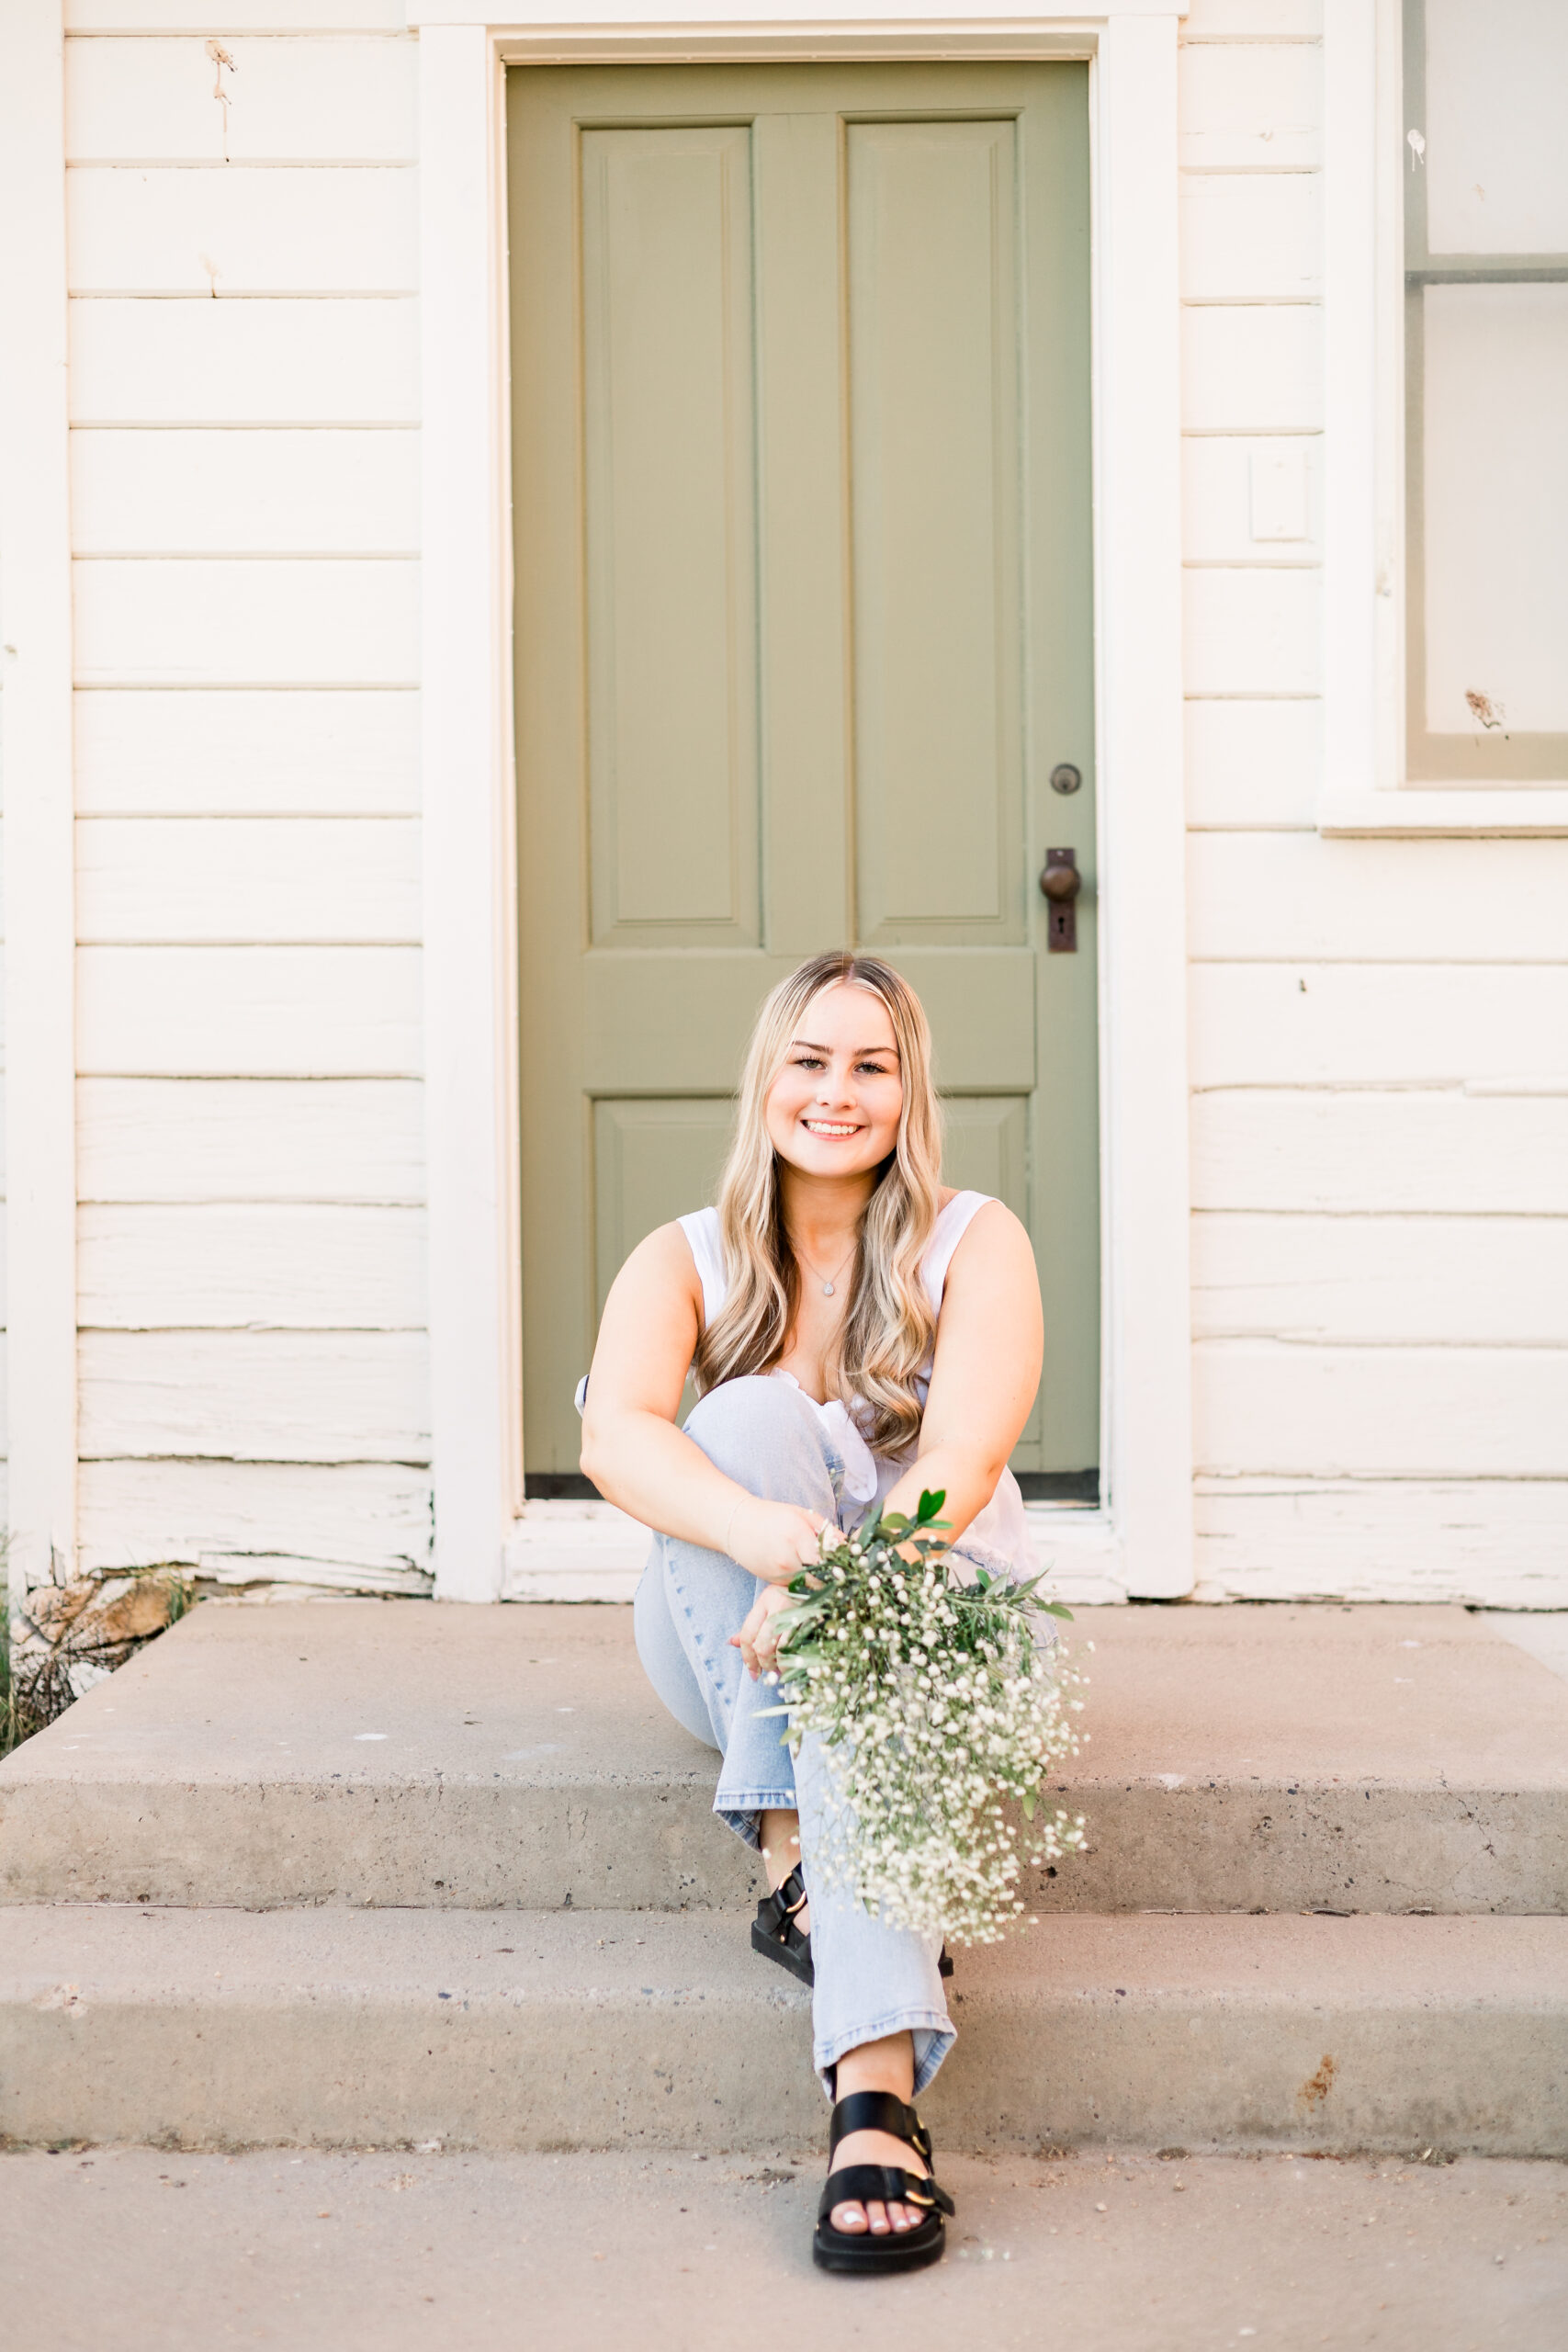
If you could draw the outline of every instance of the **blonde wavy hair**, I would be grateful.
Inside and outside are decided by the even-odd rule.
[[[889,1015],[898,1056],[903,1099],[895,1149],[882,1166],[860,1222],[851,1303],[828,1371],[829,1393],[864,1402],[860,1424],[874,1450],[894,1454],[912,1444],[919,1433],[922,1408],[916,1382],[932,1346],[937,1320],[919,1272],[940,1205],[942,1121],[932,1080],[930,1029],[918,996],[893,969],[874,957],[836,952],[811,958],[776,986],[761,1008],[743,1066],[733,1140],[719,1188],[717,1208],[728,1289],[723,1309],[702,1335],[695,1359],[696,1385],[703,1394],[729,1380],[771,1370],[784,1351],[799,1302],[800,1272],[783,1221],[777,1158],[765,1124],[765,1102],[807,1007],[820,991],[839,984],[858,987],[879,999]]]

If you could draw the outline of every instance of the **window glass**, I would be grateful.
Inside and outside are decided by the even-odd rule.
[[[1485,730],[1568,731],[1568,283],[1432,285],[1424,291],[1427,624],[1427,722],[1433,732],[1474,734],[1479,716]]]
[[[1427,0],[1425,160],[1430,249],[1452,254],[1542,254],[1568,248],[1568,169],[1564,169],[1565,115],[1568,111],[1568,0]]]
[[[1403,179],[1405,190],[1406,774],[1412,782],[1519,782],[1568,780],[1568,139],[1562,120],[1568,97],[1568,0],[1404,0]]]

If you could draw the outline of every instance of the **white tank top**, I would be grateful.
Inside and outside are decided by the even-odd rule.
[[[863,1508],[885,1498],[908,1464],[912,1453],[895,1457],[874,1454],[851,1408],[836,1398],[822,1405],[808,1397],[843,1465],[843,1492],[846,1501]],[[1011,1470],[1004,1470],[993,1497],[963,1534],[956,1549],[991,1567],[1008,1566],[1015,1575],[1032,1574],[1034,1568],[1021,1494]],[[951,1261],[972,1219],[991,1197],[967,1190],[957,1193],[941,1212],[920,1269],[931,1305],[939,1319]],[[723,1306],[728,1289],[717,1209],[711,1207],[680,1217],[702,1285],[704,1327],[710,1326]],[[929,1385],[930,1361],[919,1380],[922,1402]],[[798,1386],[793,1375],[781,1369],[773,1374]]]

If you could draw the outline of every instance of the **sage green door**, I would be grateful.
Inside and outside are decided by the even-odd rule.
[[[1015,1463],[1029,1490],[1088,1498],[1097,1472],[1100,1313],[1090,507],[1087,68],[1059,64],[513,69],[509,81],[521,968],[525,1464],[536,1493],[578,1471],[579,1424],[571,1402],[609,1283],[628,1250],[653,1226],[712,1198],[741,1048],[765,989],[805,956],[852,943],[886,956],[917,985],[931,1015],[949,1121],[946,1179],[1003,1196],[1031,1227],[1046,1306],[1046,1374]],[[1049,953],[1038,876],[1049,848],[1072,848],[1084,878],[1075,953]],[[1065,763],[1084,779],[1066,797],[1049,780]]]

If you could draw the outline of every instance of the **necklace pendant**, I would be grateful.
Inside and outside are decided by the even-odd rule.
[[[834,1283],[829,1281],[824,1283],[822,1286],[822,1293],[824,1296],[830,1296],[834,1295]]]

